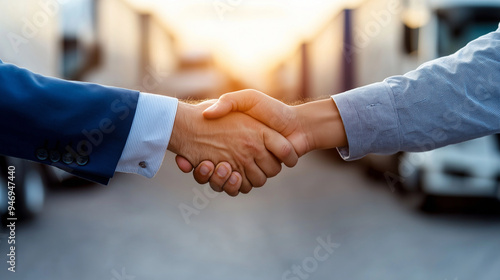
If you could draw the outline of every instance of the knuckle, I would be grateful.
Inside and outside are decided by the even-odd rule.
[[[253,185],[249,183],[247,179],[244,179],[241,185],[240,190],[241,191],[243,192],[245,190],[251,190],[253,186],[251,186]]]
[[[221,192],[224,186],[224,181],[223,181],[216,176],[212,176],[209,181],[210,185],[213,188],[217,188]]]
[[[291,156],[293,151],[293,148],[291,144],[289,143],[285,143],[287,144],[283,144],[281,148],[281,155],[283,158],[287,158]]]
[[[260,150],[256,143],[255,139],[246,138],[243,142],[243,146],[246,152],[247,151],[249,153],[255,153],[259,151]]]
[[[199,173],[196,171],[194,173],[193,171],[193,176],[195,180],[198,184],[206,184],[208,182],[208,178],[204,176],[203,176]]]
[[[253,187],[257,188],[261,187],[267,182],[267,178],[263,176],[258,178],[257,178],[253,185]]]
[[[239,193],[239,189],[238,188],[234,186],[230,186],[226,184],[223,189],[227,194],[231,196],[235,196]]]
[[[219,102],[230,102],[231,100],[231,94],[229,93],[228,93],[221,95],[219,98]]]
[[[293,147],[290,143],[283,145],[282,150],[282,154],[284,161],[287,166],[292,167],[296,165],[298,161],[298,157],[295,155],[295,151]]]
[[[252,164],[254,163],[254,156],[255,154],[250,153],[247,156],[243,155],[239,157],[239,161],[242,167],[248,167]]]
[[[269,177],[273,177],[277,175],[281,172],[282,168],[281,164],[279,164],[275,166],[270,174],[268,174]]]
[[[211,184],[209,184],[213,191],[214,190],[216,192],[222,192],[222,188],[219,185],[212,182],[209,183]]]
[[[274,117],[273,115],[269,121],[271,127],[278,129],[279,132],[281,132],[286,125],[287,124],[283,117],[282,116],[274,115]]]
[[[226,191],[227,194],[232,197],[236,197],[239,193],[239,191],[234,192],[230,192]]]
[[[244,194],[248,194],[252,189],[251,187],[249,188],[244,188],[240,189],[240,192]]]

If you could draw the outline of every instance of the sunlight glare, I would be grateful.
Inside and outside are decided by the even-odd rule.
[[[135,6],[150,11],[162,19],[165,24],[171,28],[185,49],[204,48],[211,52],[217,61],[239,76],[247,74],[251,71],[261,71],[267,69],[284,58],[311,36],[346,5],[356,1],[349,0],[315,1],[291,0],[249,0],[234,1],[222,0],[218,1],[192,0],[177,1],[171,0],[127,0]],[[237,3],[223,13],[217,11],[214,4],[220,2],[228,4]]]

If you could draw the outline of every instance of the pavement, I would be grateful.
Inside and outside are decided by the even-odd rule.
[[[235,198],[209,191],[208,186],[197,185],[190,175],[183,174],[176,168],[173,155],[168,154],[160,171],[154,179],[146,179],[137,175],[117,174],[109,186],[89,185],[59,187],[49,192],[44,210],[37,218],[16,227],[16,273],[7,271],[7,231],[0,232],[0,279],[89,279],[93,280],[214,279],[424,279],[431,280],[500,279],[500,211],[473,211],[469,208],[428,214],[418,210],[410,198],[398,195],[382,180],[375,180],[367,176],[358,163],[340,162],[332,152],[314,152],[303,157],[296,168],[290,169],[285,167],[281,174],[269,180],[266,186]]]

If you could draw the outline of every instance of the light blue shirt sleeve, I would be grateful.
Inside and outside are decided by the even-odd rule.
[[[145,93],[140,92],[139,98],[136,111],[129,135],[116,169],[117,172],[133,173],[145,176],[151,178],[156,174],[161,165],[168,146],[174,123],[177,109],[178,101],[176,98]]]
[[[339,110],[345,129],[349,146],[338,148],[339,153],[346,160],[358,159],[370,153],[390,154],[400,151],[424,151],[500,132],[500,29],[476,39],[454,54],[427,62],[415,70],[404,75],[387,78],[382,82],[373,84],[332,96]]]

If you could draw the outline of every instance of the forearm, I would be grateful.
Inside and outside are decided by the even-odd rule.
[[[344,130],[344,126],[337,107],[335,103],[332,99],[326,99],[324,100],[316,101],[296,106],[298,117],[307,139],[307,143],[309,143],[309,150],[333,148],[347,145],[347,138]]]
[[[127,139],[135,113],[139,92],[87,83],[73,82],[39,75],[11,64],[5,64],[0,61],[0,93],[2,97],[0,104],[0,128],[2,132],[0,136],[0,154],[26,159],[55,166],[96,182],[105,183],[112,177]]]

